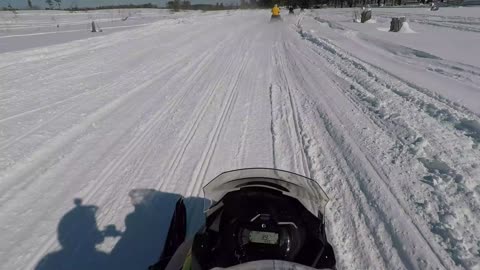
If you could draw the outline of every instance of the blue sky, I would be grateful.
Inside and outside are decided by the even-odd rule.
[[[128,3],[137,4],[152,3],[163,7],[168,0],[62,0],[62,7],[69,7],[76,3],[78,7],[92,7],[105,5],[130,4]],[[27,6],[27,0],[0,0],[0,7],[6,7],[9,3],[15,8],[23,8]],[[192,3],[211,3],[222,2],[225,4],[233,2],[234,3],[239,2],[236,0],[191,0]],[[32,0],[33,5],[44,7],[46,7],[45,0]]]

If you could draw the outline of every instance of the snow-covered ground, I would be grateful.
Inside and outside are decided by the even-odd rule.
[[[88,38],[93,36],[106,35],[116,32],[138,27],[145,26],[161,20],[164,23],[174,24],[180,19],[184,17],[184,13],[172,13],[168,10],[150,9],[119,9],[117,10],[77,11],[76,12],[54,11],[0,11],[0,53],[28,49],[28,48],[58,44],[70,41]],[[93,20],[102,32],[100,33],[91,33],[92,25]]]
[[[285,17],[282,23],[269,23],[269,11],[251,11],[166,14],[143,25],[114,32],[104,31],[102,36],[83,36],[69,42],[59,40],[48,47],[34,41],[49,39],[46,35],[29,35],[29,48],[0,53],[0,269],[144,269],[160,255],[175,201],[179,194],[189,197],[189,213],[198,221],[203,207],[201,186],[223,171],[246,167],[274,167],[299,173],[316,179],[331,198],[326,215],[328,237],[335,250],[339,269],[480,269],[480,105],[479,12],[479,8],[443,9],[436,13],[423,9],[374,9],[374,23],[364,24],[353,23],[353,10],[317,10]],[[390,33],[384,31],[390,17],[407,14],[412,33]],[[25,31],[20,20],[3,35],[10,36],[45,32],[45,28]],[[72,15],[62,17],[63,24],[82,25],[89,22]]]

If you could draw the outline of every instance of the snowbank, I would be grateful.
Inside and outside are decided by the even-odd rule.
[[[403,22],[402,27],[399,32],[402,33],[417,33],[411,29],[408,23],[409,22]]]

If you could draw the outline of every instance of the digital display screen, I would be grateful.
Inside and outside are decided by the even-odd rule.
[[[249,241],[253,243],[270,244],[277,244],[278,242],[279,236],[277,233],[271,232],[254,231],[250,231],[249,236]]]

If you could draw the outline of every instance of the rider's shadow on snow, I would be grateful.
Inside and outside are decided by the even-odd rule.
[[[39,262],[35,268],[37,270],[51,270],[56,269],[60,270],[65,269],[73,270],[88,269],[104,269],[108,264],[109,259],[106,253],[96,250],[95,246],[103,242],[106,236],[118,236],[119,233],[114,226],[107,226],[103,232],[98,229],[95,215],[98,207],[91,205],[83,205],[81,199],[74,199],[75,207],[64,215],[60,221],[57,228],[57,237],[62,249],[51,253],[47,255]]]
[[[159,258],[162,252],[164,244],[166,240],[174,210],[177,202],[182,197],[176,194],[161,192],[150,189],[136,189],[129,193],[132,203],[135,209],[125,219],[125,230],[121,238],[111,252],[109,260],[110,262],[109,269],[147,269],[149,265],[154,264]],[[191,197],[183,199],[187,210],[187,238],[192,237],[200,228],[205,222],[205,217],[203,211],[206,200],[202,198]]]
[[[58,240],[62,249],[46,255],[37,265],[35,270],[82,270],[86,269],[95,270],[113,269],[117,270],[130,269],[146,269],[158,260],[166,240],[171,220],[177,201],[182,197],[178,194],[166,193],[148,189],[137,189],[128,193],[135,210],[125,218],[125,229],[123,233],[117,231],[114,225],[109,225],[102,232],[98,228],[95,215],[98,207],[93,205],[83,205],[81,199],[75,199],[75,207],[64,215],[60,221],[57,228]],[[203,211],[205,202],[204,198],[185,198],[184,202],[187,209],[187,237],[192,237],[205,222]],[[104,241],[105,237],[116,237],[122,236],[109,254],[97,250],[96,246]]]

